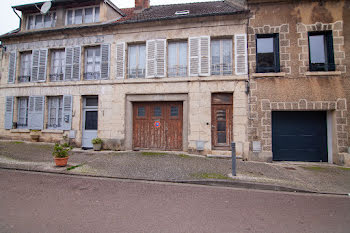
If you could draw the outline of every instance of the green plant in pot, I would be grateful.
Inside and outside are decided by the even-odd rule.
[[[96,151],[100,151],[102,147],[102,141],[103,143],[102,139],[97,137],[97,138],[92,139],[91,143],[93,144],[93,149]]]
[[[63,167],[67,165],[67,163],[69,156],[69,151],[73,148],[66,143],[64,144],[57,144],[59,143],[55,144],[54,149],[52,154],[54,157],[54,161],[55,159],[56,166]]]

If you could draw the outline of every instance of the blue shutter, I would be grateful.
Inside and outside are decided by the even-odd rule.
[[[116,63],[117,61],[116,68],[116,78],[119,79],[124,79],[125,75],[125,43],[118,43],[116,46]]]
[[[11,52],[9,55],[9,60],[8,77],[8,83],[15,83],[16,71],[16,64],[17,52]]]
[[[5,108],[5,129],[12,129],[13,116],[13,112],[14,98],[13,96],[8,96],[6,97]]]
[[[80,80],[80,76],[81,58],[81,47],[74,47],[73,50],[73,61],[72,80],[78,81]]]
[[[28,128],[31,129],[35,130],[39,130],[43,129],[44,117],[44,116],[45,96],[32,96],[30,97],[29,98],[29,102],[28,121]]]
[[[101,79],[109,79],[109,75],[110,65],[109,66],[110,60],[110,45],[108,44],[102,44],[101,47]]]
[[[67,81],[71,81],[72,79],[73,60],[73,48],[66,48],[65,51],[65,69],[64,80]]]
[[[72,96],[70,95],[67,95],[63,96],[63,108],[62,125],[62,129],[65,130],[71,130],[72,118]]]
[[[41,49],[39,53],[39,61],[38,78],[38,82],[45,82],[46,80],[46,76],[47,62],[47,58],[48,50],[46,49]]]
[[[40,50],[33,50],[32,55],[32,59],[31,76],[31,82],[36,82],[38,81],[39,69],[39,62]]]

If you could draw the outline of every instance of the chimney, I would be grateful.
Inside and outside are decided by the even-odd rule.
[[[135,11],[137,11],[141,12],[141,11],[150,7],[150,0],[135,0]]]

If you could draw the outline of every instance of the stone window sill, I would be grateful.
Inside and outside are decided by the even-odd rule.
[[[287,74],[284,72],[277,72],[275,73],[252,73],[251,76],[254,77],[283,77]]]
[[[40,131],[43,133],[50,133],[57,134],[61,134],[65,131],[62,130],[52,129],[47,129]]]
[[[339,71],[319,71],[315,72],[306,72],[305,75],[308,76],[340,76],[341,74],[341,72]]]
[[[30,130],[28,129],[11,129],[10,132],[13,133],[30,133]]]

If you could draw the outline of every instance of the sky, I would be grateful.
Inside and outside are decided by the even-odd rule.
[[[19,19],[13,11],[11,7],[12,6],[20,5],[44,1],[45,0],[1,0],[0,15],[0,35],[1,35],[8,32],[18,28],[19,26]],[[151,5],[173,4],[178,3],[202,2],[212,1],[214,0],[194,0],[196,1],[190,0],[151,0]],[[134,0],[111,0],[117,7],[121,8],[125,8],[134,7]],[[20,12],[17,13],[20,15]]]

